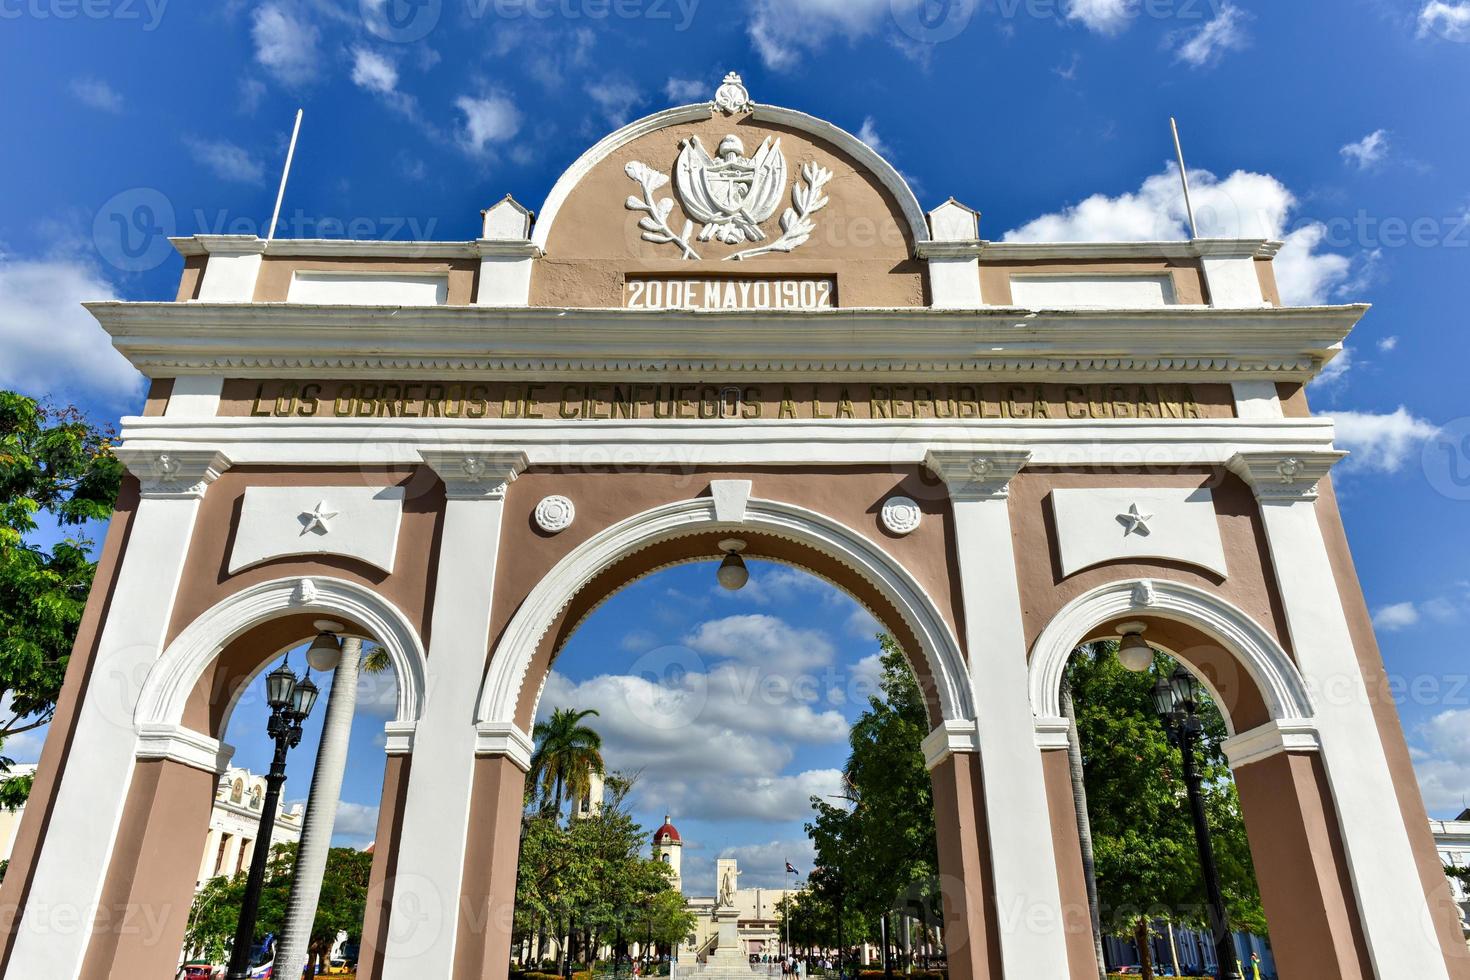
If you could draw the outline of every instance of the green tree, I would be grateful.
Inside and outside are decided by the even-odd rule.
[[[591,773],[602,775],[604,771],[601,749],[601,736],[593,729],[583,724],[585,718],[598,716],[598,711],[591,709],[556,708],[548,720],[537,723],[533,731],[535,747],[532,757],[529,784],[540,799],[542,812],[549,814],[559,813],[564,800],[588,793]]]
[[[310,937],[311,955],[323,961],[341,932],[346,932],[350,940],[360,940],[373,854],[350,848],[334,848],[329,851],[320,898]],[[244,871],[232,877],[219,876],[208,881],[194,899],[184,944],[190,954],[221,964],[226,958],[234,935],[248,875]],[[273,846],[261,897],[255,933],[256,942],[268,934],[279,935],[284,922],[296,858],[296,844],[284,843]]]
[[[1104,932],[1135,940],[1150,976],[1147,947],[1152,920],[1167,920],[1182,926],[1208,928],[1208,912],[1178,749],[1171,745],[1152,702],[1152,687],[1157,676],[1174,671],[1175,661],[1157,654],[1153,673],[1134,674],[1121,666],[1111,643],[1083,647],[1068,665],[1067,680],[1073,697],[1081,749]],[[1227,732],[1216,705],[1202,692],[1201,716],[1205,726],[1197,757],[1204,778],[1203,791],[1230,921],[1233,927],[1265,935],[1266,929],[1237,795],[1221,746]]]
[[[114,454],[112,433],[93,426],[74,408],[52,409],[13,392],[0,391],[0,695],[8,698],[6,717],[0,716],[0,772],[8,772],[12,761],[2,755],[5,739],[50,722],[96,568],[91,552],[93,542],[82,533],[89,522],[106,520],[112,512],[124,470]],[[24,802],[31,784],[29,776],[0,781],[0,805],[13,809]],[[75,532],[47,549],[32,541],[43,513],[61,527]]]
[[[880,690],[854,725],[849,737],[850,753],[844,771],[847,798],[839,804],[813,797],[815,820],[807,825],[820,868],[810,879],[814,900],[846,909],[854,918],[843,920],[846,943],[880,940],[880,920],[895,911],[913,914],[913,904],[927,904],[937,876],[937,849],[934,825],[932,783],[923,761],[922,742],[930,727],[924,696],[899,645],[889,636],[882,634]],[[835,929],[836,911],[825,921]],[[826,944],[836,943],[835,933],[827,937]],[[846,933],[849,926],[858,928],[858,934]]]

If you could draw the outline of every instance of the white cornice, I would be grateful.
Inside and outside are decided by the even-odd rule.
[[[269,242],[250,236],[227,236],[197,235],[190,237],[171,238],[170,241],[181,255],[260,253],[272,257],[313,257],[348,258],[357,257],[387,260],[410,258],[476,258],[485,253],[484,243],[477,241],[418,241],[319,239],[275,239]],[[493,247],[520,244],[524,250],[530,243],[493,242]]]
[[[416,376],[531,379],[578,376],[709,377],[716,374],[776,380],[849,375],[856,380],[1050,380],[1057,381],[1116,380],[1128,375],[1155,381],[1274,379],[1307,381],[1336,354],[1367,306],[1232,310],[1197,307],[1135,310],[944,310],[925,308],[804,311],[672,311],[483,307],[365,307],[276,303],[208,304],[102,302],[86,305],[133,364],[150,377],[213,372],[238,377]]]
[[[1259,239],[1197,239],[1190,241],[1090,242],[998,242],[980,241],[969,244],[980,246],[981,261],[1035,261],[1044,260],[1196,258],[1203,256],[1225,256],[1271,258],[1278,252],[1283,243]]]

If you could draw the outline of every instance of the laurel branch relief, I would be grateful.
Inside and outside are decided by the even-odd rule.
[[[732,134],[724,138],[714,154],[709,153],[697,136],[683,142],[674,170],[675,189],[687,218],[678,232],[670,222],[675,200],[657,193],[671,183],[671,177],[639,161],[630,162],[624,170],[640,187],[643,195],[629,195],[624,207],[641,214],[638,223],[642,239],[651,243],[678,247],[684,260],[700,260],[694,242],[718,241],[731,246],[749,242],[753,246],[724,257],[728,260],[742,261],[770,253],[790,253],[809,240],[817,226],[814,216],[831,202],[825,191],[834,174],[812,161],[804,164],[790,194],[791,205],[784,210],[778,222],[782,233],[771,242],[761,225],[773,215],[782,198],[787,181],[786,163],[779,140],[766,139],[753,157],[746,157],[742,141]]]

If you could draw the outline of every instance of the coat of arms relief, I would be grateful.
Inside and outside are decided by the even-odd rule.
[[[833,174],[813,161],[805,163],[791,188],[789,205],[779,219],[780,235],[772,241],[761,226],[775,214],[787,192],[788,170],[780,139],[766,138],[750,157],[743,142],[735,133],[724,136],[712,154],[697,135],[683,141],[673,169],[674,188],[687,219],[679,232],[669,222],[675,203],[671,197],[658,198],[658,192],[670,183],[671,176],[637,160],[625,167],[628,176],[640,185],[643,194],[628,196],[625,208],[643,214],[638,223],[643,241],[676,246],[685,260],[700,260],[694,244],[714,241],[729,245],[750,244],[754,246],[728,255],[725,259],[739,261],[770,253],[791,252],[809,240],[817,225],[813,216],[830,202],[824,191]],[[727,115],[751,109],[750,99],[738,75],[730,73],[712,103]]]

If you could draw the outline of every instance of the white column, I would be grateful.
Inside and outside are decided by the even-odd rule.
[[[934,308],[949,309],[974,309],[983,305],[979,271],[979,258],[983,245],[979,238],[979,213],[951,199],[928,214],[932,240],[916,244],[918,257],[927,260],[931,301]]]
[[[77,977],[91,934],[92,918],[97,908],[133,771],[137,738],[132,720],[138,693],[150,667],[160,654],[202,494],[229,462],[213,449],[143,454],[123,448],[117,454],[142,483],[142,491],[92,669],[78,709],[74,738],[14,941],[6,977]]]
[[[1314,707],[1324,766],[1338,814],[1346,856],[1370,954],[1380,978],[1448,978],[1448,971],[1421,882],[1367,689],[1357,657],[1316,510],[1317,485],[1344,452],[1303,453],[1265,452],[1238,454],[1230,468],[1252,484],[1257,497],[1297,664],[1314,694]]]
[[[384,980],[418,980],[425,977],[450,977],[452,971],[477,737],[475,714],[488,651],[490,616],[506,487],[526,465],[525,453],[421,450],[421,456],[445,482],[448,497],[439,556],[423,714],[415,731],[383,969]]]
[[[335,669],[301,832],[294,874],[279,945],[276,952],[277,973],[282,977],[299,977],[306,964],[312,927],[318,906],[348,755],[348,750],[357,695],[358,673],[363,640],[349,636],[342,639],[339,663]]]
[[[212,235],[195,236],[203,245],[208,255],[198,293],[198,302],[252,303],[266,245],[265,241],[252,236]]]
[[[1003,968],[1007,977],[1068,977],[1065,929],[1042,762],[1030,704],[1027,657],[1008,500],[1009,482],[1030,457],[1029,450],[930,450],[925,464],[948,484],[952,503],[966,637],[976,709],[976,729],[984,785]]]

